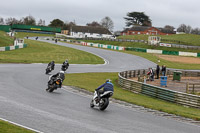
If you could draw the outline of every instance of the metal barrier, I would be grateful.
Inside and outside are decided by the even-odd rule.
[[[197,92],[200,92],[200,83],[189,83],[189,81],[186,85],[186,93],[192,92],[193,94]]]
[[[200,96],[184,93],[171,90],[148,84],[140,82],[134,80],[126,79],[129,78],[135,77],[139,74],[141,75],[147,71],[148,70],[132,70],[130,71],[124,71],[119,73],[118,76],[119,79],[118,80],[119,85],[123,88],[131,91],[135,93],[138,93],[150,96],[156,98],[171,102],[191,107],[200,108]],[[193,76],[194,74],[194,72],[192,72]],[[197,75],[199,74],[195,74],[195,76]],[[191,72],[191,71],[189,72],[190,74]],[[198,73],[197,71],[196,73]]]

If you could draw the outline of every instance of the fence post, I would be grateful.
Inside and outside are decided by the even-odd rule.
[[[193,88],[192,92],[194,95],[194,88],[195,84],[193,84]]]
[[[129,78],[132,78],[131,73],[131,71],[129,71]]]
[[[186,84],[186,93],[188,93],[189,85],[188,81]]]
[[[136,74],[136,70],[134,70],[134,75],[133,75],[135,78]]]

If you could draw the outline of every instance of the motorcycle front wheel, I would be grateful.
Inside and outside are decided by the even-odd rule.
[[[54,88],[52,88],[48,89],[49,92],[53,92],[54,90]]]

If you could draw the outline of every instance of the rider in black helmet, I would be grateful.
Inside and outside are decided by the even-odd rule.
[[[63,63],[62,67],[66,68],[67,70],[69,66],[68,60],[67,58]],[[65,70],[64,69],[64,71],[65,71]]]
[[[52,67],[51,68],[53,71],[54,69],[55,63],[56,62],[52,61],[47,65]]]

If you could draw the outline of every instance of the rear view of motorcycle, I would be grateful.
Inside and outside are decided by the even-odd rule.
[[[69,65],[68,63],[64,63],[61,67],[62,72],[63,71],[66,71],[68,69]]]
[[[68,68],[69,67],[63,64],[61,68],[62,71],[66,71]]]
[[[62,67],[61,65],[61,70],[64,71],[66,71],[67,70],[69,66],[68,59],[66,59],[63,63]]]
[[[109,98],[113,95],[113,91],[106,91],[102,94],[100,94],[100,99],[98,99],[97,90],[96,92],[95,90],[94,95],[90,104],[91,109],[92,108],[96,106],[96,107],[100,107],[98,108],[103,111],[104,110],[108,107],[109,103]]]
[[[53,61],[51,61],[48,65],[46,69],[46,74],[48,74],[52,71],[54,70],[55,62]]]
[[[51,66],[47,66],[46,70],[46,74],[49,74],[52,70]]]

